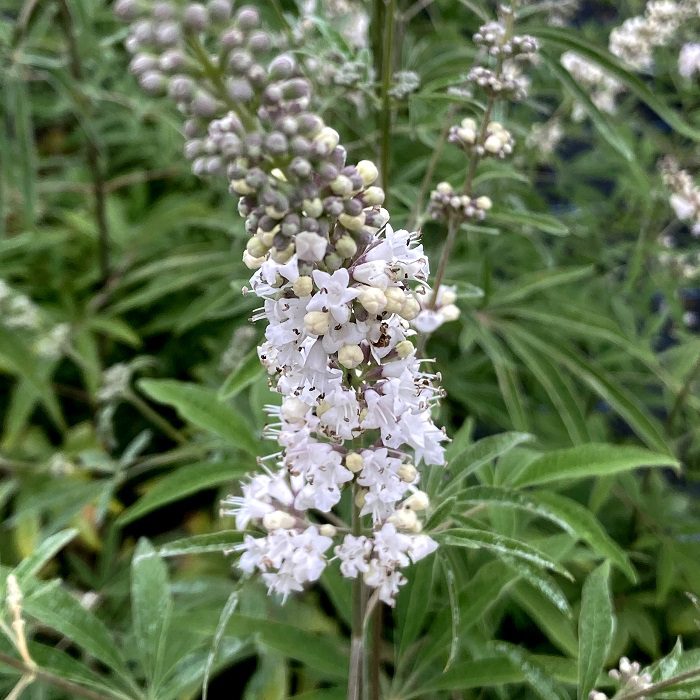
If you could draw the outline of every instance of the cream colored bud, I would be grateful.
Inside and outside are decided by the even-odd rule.
[[[447,195],[452,193],[453,189],[451,185],[447,182],[442,181],[437,185],[436,189],[440,194]]]
[[[341,365],[349,369],[353,369],[361,364],[364,359],[364,353],[361,347],[357,345],[344,345],[338,352],[338,360]]]
[[[302,204],[304,212],[308,216],[312,218],[316,218],[320,217],[323,212],[323,206],[322,202],[320,198],[316,198],[312,200],[305,199]]]
[[[282,250],[278,250],[275,248],[271,248],[270,256],[275,262],[280,263],[286,263],[291,259],[295,252],[295,247],[294,243],[290,243],[286,248]]]
[[[476,139],[476,132],[472,129],[461,127],[457,129],[457,135],[461,141],[469,144],[473,144]]]
[[[270,205],[265,207],[265,213],[269,216],[274,219],[281,219],[287,212],[283,210],[276,209],[275,207]]]
[[[414,482],[416,478],[418,473],[416,467],[411,463],[404,463],[399,467],[398,471],[398,475],[402,481],[406,483],[410,483]]]
[[[371,160],[362,160],[357,163],[356,167],[365,186],[368,186],[375,182],[379,174],[376,166]]]
[[[252,257],[257,258],[263,257],[268,253],[268,249],[260,239],[256,237],[251,237],[248,241],[246,245],[246,250]]]
[[[449,287],[441,287],[439,294],[439,300],[440,304],[454,304],[457,298],[455,291]]]
[[[385,194],[383,189],[378,186],[373,186],[365,189],[362,196],[365,203],[370,206],[378,206],[383,204],[385,199]]]
[[[386,306],[387,302],[386,297],[383,291],[375,287],[370,287],[368,286],[363,288],[358,297],[357,296],[359,302],[367,311],[370,315],[377,315],[382,313]]]
[[[388,313],[400,313],[401,310],[406,300],[406,293],[399,287],[390,287],[385,290],[386,304],[385,311]]]
[[[418,534],[422,532],[423,528],[423,523],[418,519],[416,519],[416,521],[411,531],[412,532],[416,534]]]
[[[365,213],[361,212],[358,216],[352,216],[345,213],[341,214],[338,218],[339,223],[349,231],[360,231],[364,227],[365,221]]]
[[[341,174],[336,177],[330,184],[330,188],[336,195],[343,196],[347,196],[351,194],[353,190],[353,184],[349,177]]]
[[[387,520],[391,523],[395,525],[397,529],[406,530],[413,530],[416,526],[418,519],[415,511],[408,509],[401,509],[392,514]]]
[[[283,171],[278,168],[273,168],[270,172],[271,176],[283,182],[287,182],[287,179]]]
[[[231,182],[230,188],[237,194],[242,195],[247,195],[253,193],[255,190],[246,183],[244,179],[240,179]]]
[[[403,503],[403,507],[415,511],[424,511],[429,507],[430,503],[429,497],[425,492],[418,490],[405,499]]]
[[[263,526],[269,531],[280,529],[289,529],[293,528],[296,522],[295,518],[291,514],[279,510],[263,515]]]
[[[328,523],[319,526],[319,533],[323,536],[330,537],[334,537],[337,533],[336,527]]]
[[[338,145],[340,138],[338,132],[331,128],[332,127],[324,126],[314,138],[314,142],[323,146],[325,150],[329,153]]]
[[[330,315],[328,312],[318,311],[312,311],[306,313],[304,317],[304,325],[307,332],[314,335],[323,335],[328,332],[330,321]]]
[[[363,490],[359,490],[356,494],[354,501],[356,506],[361,509],[364,506],[366,498],[366,492]]]
[[[445,322],[455,321],[460,315],[460,311],[458,307],[454,304],[448,304],[440,308],[439,313]]]
[[[271,231],[264,231],[258,230],[257,236],[260,240],[268,249],[272,247],[274,240],[274,238],[279,229],[279,226],[275,226],[275,228]]]
[[[313,279],[309,276],[302,275],[295,280],[292,285],[292,289],[297,296],[298,297],[305,297],[310,295],[313,289]]]
[[[503,126],[500,122],[494,121],[488,122],[487,129],[488,131],[493,132],[500,133],[505,131]]]
[[[466,118],[461,121],[461,125],[463,128],[468,129],[475,131],[477,127],[477,125],[474,119],[472,118]]]
[[[331,404],[325,400],[321,400],[318,404],[316,408],[316,414],[319,418],[325,414],[331,408]]]
[[[335,244],[335,250],[342,258],[349,258],[355,255],[357,251],[357,245],[354,239],[349,235],[343,235]]]
[[[483,145],[485,150],[489,153],[494,154],[498,153],[502,148],[503,142],[500,136],[495,134],[491,134],[485,141]]]
[[[403,340],[396,345],[395,349],[400,358],[404,359],[409,356],[414,352],[415,348],[410,340]]]
[[[265,261],[265,257],[254,257],[246,250],[243,254],[243,261],[247,268],[254,270],[260,268]]]
[[[282,402],[281,413],[283,419],[291,423],[296,423],[304,420],[309,409],[309,405],[294,396],[289,396]]]
[[[414,296],[410,295],[407,298],[400,312],[400,316],[406,320],[411,321],[417,317],[421,310],[420,304]]]
[[[345,464],[348,470],[354,473],[357,473],[362,470],[363,466],[363,458],[359,453],[351,452],[346,455],[345,460]]]
[[[476,207],[484,211],[489,211],[492,207],[492,200],[487,196],[481,196],[476,199]]]

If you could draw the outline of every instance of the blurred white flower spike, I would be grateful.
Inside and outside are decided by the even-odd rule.
[[[429,264],[417,233],[392,229],[375,165],[369,160],[350,165],[338,133],[312,111],[312,88],[293,56],[275,49],[281,41],[261,28],[257,9],[243,6],[235,14],[224,0],[201,5],[119,0],[115,11],[131,24],[127,45],[134,55],[131,66],[146,90],[170,95],[185,116],[186,153],[197,175],[226,175],[250,237],[242,259],[253,272],[249,289],[262,300],[253,318],[267,323],[258,354],[282,403],[268,408],[271,420],[265,434],[279,443],[280,451],[261,461],[266,470],[242,485],[242,494],[225,500],[223,512],[235,518],[237,529],[251,531],[237,548],[240,568],[247,574],[260,573],[269,590],[284,597],[318,579],[334,555],[345,577],[361,577],[390,606],[405,578],[399,570],[435,551],[436,543],[421,530],[428,497],[417,489],[420,465],[443,465],[445,433],[434,424],[431,412],[442,395],[437,376],[426,370],[411,339],[417,334],[409,323],[419,318],[428,295]],[[345,496],[359,512],[351,532],[332,511]],[[452,289],[443,288],[437,309],[441,322],[457,316]],[[429,328],[435,324],[418,322],[417,327]]]

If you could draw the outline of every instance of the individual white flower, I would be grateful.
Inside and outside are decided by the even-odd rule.
[[[331,274],[318,270],[313,270],[313,279],[319,291],[313,295],[307,306],[307,311],[322,311],[330,313],[335,321],[342,324],[348,321],[350,314],[349,303],[358,296],[358,290],[348,287],[350,279],[348,269],[342,268]]]
[[[683,45],[680,51],[678,59],[678,69],[681,76],[686,78],[690,78],[697,73],[700,73],[700,43],[694,42],[690,42]]]
[[[326,252],[327,246],[327,240],[315,233],[311,232],[300,232],[295,238],[296,251],[297,257],[301,260],[309,262],[316,262],[322,260]]]
[[[340,567],[341,573],[348,578],[354,578],[363,573],[368,572],[369,564],[368,558],[372,550],[372,543],[365,535],[357,536],[346,534],[341,545],[336,546],[334,552],[341,562]]]

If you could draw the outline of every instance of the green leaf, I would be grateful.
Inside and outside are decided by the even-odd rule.
[[[255,381],[265,373],[255,350],[246,356],[235,370],[231,372],[224,382],[218,393],[220,400],[226,400],[235,396],[242,390]]]
[[[18,564],[14,571],[20,583],[29,578],[36,576],[47,563],[67,544],[77,536],[79,530],[70,528],[56,533],[43,540],[36,550]]]
[[[167,568],[148,540],[142,538],[138,544],[132,559],[131,574],[131,602],[133,629],[139,652],[138,657],[141,665],[152,687],[157,687],[163,675],[162,664],[165,642],[168,631],[172,609],[172,602],[169,589]]]
[[[503,286],[490,297],[489,306],[508,304],[521,301],[540,291],[582,280],[594,274],[595,268],[591,265],[577,267],[548,269],[524,275],[515,280],[512,284]]]
[[[459,663],[448,670],[422,684],[412,697],[424,697],[429,694],[440,691],[457,690],[464,690],[472,688],[484,688],[522,682],[524,677],[520,669],[516,668],[510,661],[501,657],[495,658],[485,658]]]
[[[572,50],[597,64],[605,71],[625,84],[638,98],[644,102],[676,131],[693,140],[700,140],[700,131],[683,120],[676,111],[671,108],[652,91],[648,88],[646,84],[622,63],[606,50],[595,45],[583,38],[580,32],[561,27],[554,28],[539,26],[528,30],[534,35],[549,44],[565,50]]]
[[[139,388],[156,402],[174,406],[182,418],[202,429],[216,434],[234,447],[242,450],[256,457],[260,449],[260,441],[255,438],[250,427],[241,414],[218,399],[216,392],[200,385],[172,380],[140,379],[138,383]]]
[[[600,554],[609,559],[622,570],[632,583],[636,582],[636,574],[626,554],[605,531],[594,515],[583,506],[575,501],[555,493],[542,491],[532,492],[524,492],[489,486],[476,486],[465,490],[459,495],[461,505],[486,504],[496,507],[519,509],[550,520],[573,536],[584,541]]]
[[[520,670],[524,679],[537,695],[545,700],[567,700],[569,696],[564,690],[556,685],[547,670],[538,664],[531,655],[525,653],[520,648],[505,642],[499,642],[494,645],[494,649],[502,654],[510,661],[512,665]]]
[[[396,606],[396,617],[397,621],[396,630],[398,638],[398,658],[400,659],[413,641],[417,638],[422,628],[429,610],[430,595],[432,587],[435,557],[430,557],[419,562],[412,570],[410,578],[399,594]]]
[[[80,601],[61,587],[53,586],[49,589],[42,589],[36,594],[25,597],[23,605],[26,612],[42,624],[55,630],[72,641],[86,653],[94,657],[116,672],[123,678],[130,682],[130,676],[124,659],[109,631],[102,621],[81,605]],[[129,683],[133,688],[133,680]]]
[[[172,557],[206,553],[221,553],[231,548],[243,540],[243,533],[236,530],[226,530],[224,531],[191,536],[175,540],[172,542],[162,545],[158,549],[158,554],[162,557]]]
[[[570,579],[572,578],[568,571],[558,563],[542,552],[527,544],[518,540],[488,531],[471,528],[454,528],[434,536],[447,546],[456,546],[474,549],[486,549],[493,552],[497,555],[503,554],[508,556],[526,560],[542,568],[553,570]]]
[[[453,494],[460,490],[462,480],[480,468],[507,453],[516,446],[532,439],[531,434],[519,432],[508,432],[486,437],[467,447],[462,451],[449,459],[448,467],[452,477],[442,492],[442,496]]]
[[[552,603],[563,616],[570,617],[572,613],[569,603],[561,588],[552,577],[538,567],[526,560],[508,557],[504,555],[501,558],[514,572],[524,580],[524,582],[535,589]]]
[[[207,658],[202,684],[202,700],[207,700],[209,679],[222,639],[231,616],[235,611],[238,605],[239,597],[239,592],[236,590],[231,593],[221,613]]]
[[[578,696],[579,700],[586,700],[594,687],[601,672],[611,644],[614,630],[614,618],[611,598],[608,586],[609,572],[609,563],[606,562],[592,572],[584,583],[579,621],[579,636],[578,675],[579,681]]]
[[[244,465],[232,462],[201,462],[181,467],[159,479],[147,493],[133,505],[121,514],[117,521],[120,525],[125,525],[165,505],[179,500],[200,491],[231,482],[251,470],[252,465]]]
[[[489,215],[489,219],[492,223],[505,225],[512,229],[521,227],[535,229],[556,236],[567,236],[570,232],[567,226],[554,216],[547,214],[522,211],[508,210],[500,210]]]
[[[576,479],[613,474],[643,467],[679,467],[679,462],[670,456],[634,446],[593,443],[569,448],[552,451],[537,458],[525,467],[511,482],[513,486],[521,486],[547,483],[563,479]]]

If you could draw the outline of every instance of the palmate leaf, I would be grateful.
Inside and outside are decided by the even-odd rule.
[[[608,584],[609,574],[609,563],[606,562],[590,574],[583,587],[579,627],[579,652],[578,657],[579,679],[578,700],[585,700],[595,685],[604,665],[612,639],[615,622]]]
[[[555,493],[538,491],[528,492],[489,486],[477,486],[466,489],[459,494],[459,502],[463,505],[485,504],[499,508],[510,508],[524,511],[551,521],[573,536],[589,544],[598,554],[611,560],[632,582],[636,582],[636,574],[626,554],[606,532],[593,514],[580,504],[573,500]]]
[[[245,473],[254,469],[254,465],[243,460],[239,462],[201,462],[181,467],[157,480],[154,487],[148,490],[144,496],[120,515],[117,522],[123,526],[157,509],[203,490],[212,488],[231,482]]]
[[[173,406],[183,418],[200,428],[216,434],[233,447],[237,448],[253,456],[257,456],[261,448],[260,441],[256,439],[250,426],[240,413],[219,400],[215,391],[196,384],[166,379],[161,380],[149,379],[140,379],[138,383],[139,388],[151,398],[161,403]]]

